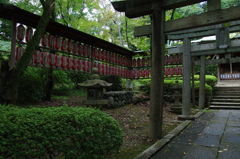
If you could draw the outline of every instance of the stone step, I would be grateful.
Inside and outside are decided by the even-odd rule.
[[[232,96],[236,96],[236,95],[240,96],[240,92],[228,91],[218,91],[214,92],[214,95],[221,95]]]
[[[240,108],[240,103],[228,102],[211,102],[210,105],[222,105],[229,106],[227,105],[232,106],[239,106]]]
[[[214,105],[210,105],[209,108],[212,109],[240,109],[240,107],[236,106],[224,106]]]
[[[210,104],[209,108],[214,109],[240,109],[240,87],[238,86],[219,86],[214,88],[214,95]]]
[[[240,96],[228,96],[224,95],[226,96],[222,95],[215,95],[211,98],[214,99],[240,99]]]
[[[226,99],[222,98],[214,98],[213,97],[212,102],[229,102],[240,103],[240,99],[234,99],[224,98]]]
[[[213,89],[218,90],[240,90],[240,87],[216,87]]]

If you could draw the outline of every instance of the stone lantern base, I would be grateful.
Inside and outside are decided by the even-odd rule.
[[[180,100],[182,96],[181,94],[174,94],[173,96],[175,101],[171,107],[170,108],[170,112],[175,112],[173,113],[181,114],[182,112],[182,105],[180,101]]]

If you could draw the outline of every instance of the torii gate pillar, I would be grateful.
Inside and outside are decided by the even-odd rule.
[[[183,83],[182,106],[182,115],[179,115],[178,118],[184,120],[194,119],[195,118],[190,115],[191,105],[191,44],[190,39],[186,37],[183,41]]]
[[[165,38],[164,29],[165,11],[159,7],[157,7],[153,10],[152,19],[152,60],[151,81],[151,85],[150,106],[150,137],[154,139],[158,139],[162,137],[162,124],[163,104],[163,94],[164,72],[164,64],[165,60],[164,56],[165,48]]]

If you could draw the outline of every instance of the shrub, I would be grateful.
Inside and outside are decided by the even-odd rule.
[[[20,81],[18,91],[18,103],[35,102],[42,101],[44,94],[43,89],[44,91],[44,74],[43,76],[44,69],[32,67],[28,67],[28,68],[24,73],[24,74],[20,79]]]
[[[1,115],[0,120],[0,158],[67,158],[77,158],[81,159],[92,158],[90,159],[99,158],[105,158],[110,154],[118,150],[122,143],[123,134],[118,124],[114,119],[105,113],[91,108],[51,107],[53,108],[17,108],[6,106],[0,106],[0,111]]]
[[[150,95],[151,81],[150,79],[139,79],[139,84],[140,82],[141,86],[139,86],[139,91],[143,93],[145,95]]]
[[[214,87],[216,84],[218,80],[217,77],[216,77],[212,75],[207,75],[206,74],[205,79],[206,84],[207,84],[212,87]],[[195,81],[199,81],[199,75],[194,75],[194,79]]]
[[[72,81],[71,80],[68,76],[67,72],[62,70],[54,70],[53,74],[54,82],[54,87],[52,91],[52,95],[61,96],[68,96],[72,90],[74,86]]]
[[[113,83],[111,87],[107,88],[106,87],[106,91],[121,91],[123,90],[121,81],[121,77],[117,75],[111,75],[107,76],[102,76],[101,80],[102,79],[109,83]]]
[[[80,87],[78,84],[83,82],[87,80],[89,80],[90,76],[90,74],[84,73],[75,72],[71,71],[67,71],[69,72],[66,72],[68,76],[69,80],[70,78],[71,80],[74,84],[74,88],[77,89],[81,88]]]

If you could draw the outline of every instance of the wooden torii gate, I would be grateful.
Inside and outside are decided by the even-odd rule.
[[[184,31],[173,32],[168,34],[168,39],[173,40],[182,40],[186,38],[192,38],[208,36],[212,35],[216,35],[216,41],[211,43],[195,45],[193,44],[189,46],[191,49],[190,48],[191,57],[195,57],[200,56],[200,60],[194,61],[194,65],[200,65],[200,79],[199,102],[199,106],[202,110],[204,108],[205,100],[205,75],[206,65],[215,64],[222,64],[231,62],[232,63],[238,63],[240,62],[240,58],[238,57],[231,57],[231,53],[239,52],[240,50],[240,40],[236,39],[230,40],[229,35],[229,33],[234,32],[238,32],[240,31],[239,24],[240,26],[240,21],[233,21],[235,22],[231,22],[226,25],[222,24],[204,27],[199,28],[195,29],[191,29]],[[182,53],[183,53],[183,48],[186,46],[177,46],[179,47],[169,49],[169,54]],[[220,58],[216,59],[208,60],[205,57],[209,55],[224,55],[224,58]]]
[[[143,35],[147,35],[152,34],[152,60],[151,81],[150,112],[150,137],[156,139],[161,138],[162,126],[163,95],[163,86],[164,80],[163,76],[164,64],[164,57],[165,37],[167,33],[173,32],[206,26],[223,23],[240,19],[240,6],[232,7],[222,10],[221,7],[221,0],[207,0],[208,6],[208,12],[197,15],[179,19],[167,21],[165,21],[165,11],[168,10],[193,4],[203,2],[203,0],[127,0],[125,1],[111,2],[116,10],[121,12],[125,12],[126,16],[130,18],[135,18],[141,16],[152,14],[152,24],[149,29],[149,26],[145,26],[142,28],[138,28]],[[192,116],[190,115],[191,95],[191,50],[190,39],[186,36],[183,41],[183,92],[182,101],[183,105],[182,112],[181,119],[192,119]],[[145,31],[151,31],[150,33]]]

